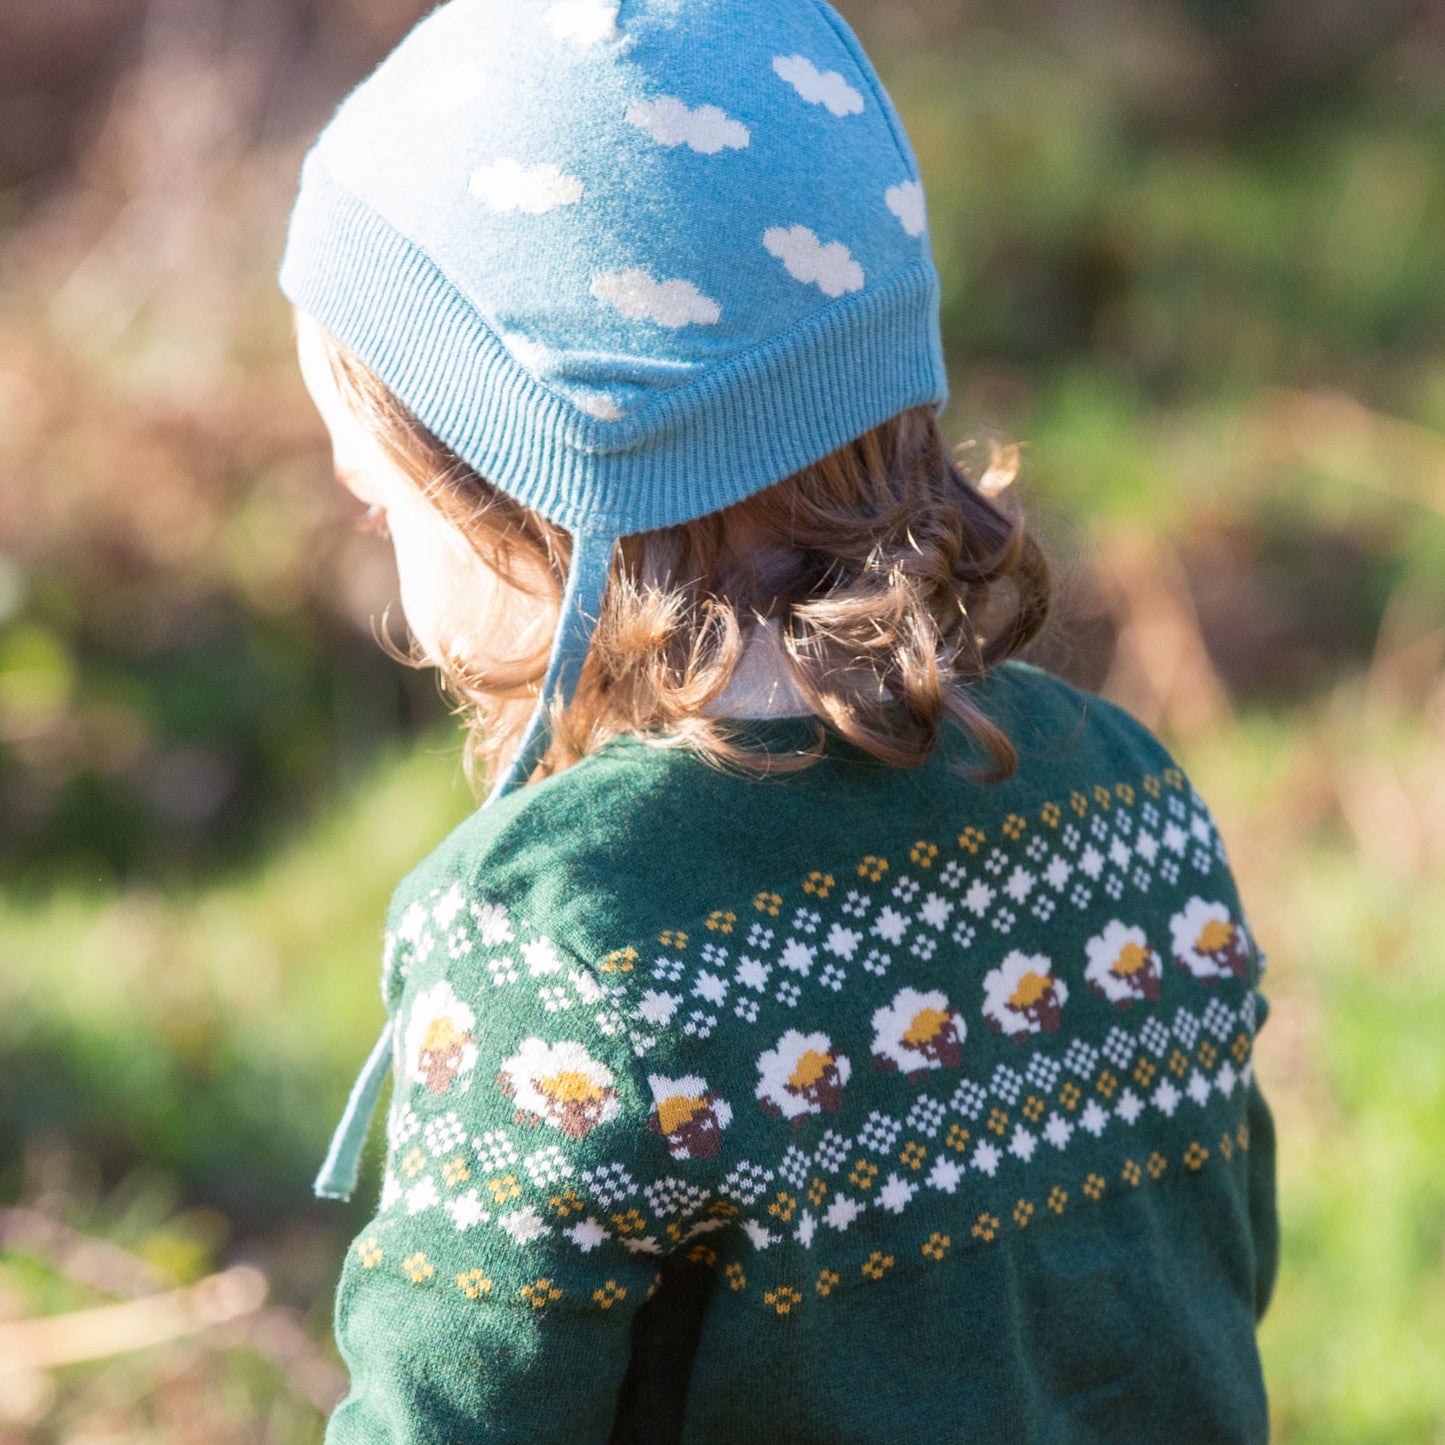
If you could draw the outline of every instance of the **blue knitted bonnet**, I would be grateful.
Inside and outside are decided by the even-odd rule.
[[[619,536],[675,524],[721,509],[809,465],[907,407],[946,399],[934,269],[916,160],[895,110],[851,30],[819,0],[452,0],[429,15],[344,102],[305,160],[280,276],[285,295],[361,358],[429,430],[493,485],[573,534],[573,553],[542,701],[575,688]],[[349,1195],[367,1120],[390,1053],[385,1034],[357,1086],[317,1190]],[[547,745],[541,702],[515,759],[487,801],[524,782]]]

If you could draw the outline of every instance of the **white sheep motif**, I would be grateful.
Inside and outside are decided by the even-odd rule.
[[[1201,980],[1211,982],[1223,977],[1247,978],[1249,957],[1248,940],[1242,927],[1232,920],[1228,908],[1222,903],[1193,896],[1171,920],[1172,951],[1176,965]]]
[[[984,979],[984,1015],[991,1027],[1018,1042],[1027,1034],[1041,1031],[1054,1032],[1058,1030],[1061,1010],[1068,997],[1067,984],[1053,975],[1051,962],[1045,955],[1029,955],[1014,949]]]
[[[872,1048],[874,1063],[881,1068],[900,1071],[914,1082],[935,1068],[959,1068],[962,1058],[962,1045],[966,1032],[966,1024],[941,991],[921,992],[906,986],[896,994],[891,1004],[879,1008],[873,1015],[874,1038]]]
[[[810,1114],[835,1112],[841,1107],[842,1092],[851,1075],[851,1064],[848,1058],[834,1050],[827,1035],[821,1032],[806,1034],[789,1029],[774,1048],[763,1052],[758,1059],[760,1079],[755,1093],[767,1113],[784,1116],[796,1124]]]
[[[1093,992],[1122,1010],[1127,1009],[1139,998],[1153,1003],[1159,997],[1162,966],[1159,956],[1150,946],[1143,929],[1113,919],[1099,935],[1089,940],[1086,946],[1087,964],[1083,975]]]

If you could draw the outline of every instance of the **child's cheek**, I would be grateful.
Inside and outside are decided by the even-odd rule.
[[[409,629],[433,664],[468,650],[471,638],[483,633],[491,590],[489,576],[479,560],[431,509],[423,505],[391,508],[387,518],[394,545],[402,605]]]

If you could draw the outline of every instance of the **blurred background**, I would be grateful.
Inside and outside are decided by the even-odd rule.
[[[392,886],[473,805],[459,768],[459,735],[429,676],[397,667],[377,647],[378,618],[395,593],[386,544],[357,532],[294,369],[287,311],[272,282],[301,150],[338,100],[428,6],[414,0],[0,0],[0,1371],[0,1442],[313,1442],[342,1382],[328,1333],[333,1281],[377,1182],[374,1165],[355,1207],[316,1204],[308,1186],[354,1071],[375,1035],[381,918]],[[1272,971],[1258,1065],[1280,1121],[1285,1262],[1262,1342],[1280,1441],[1445,1442],[1445,405],[1445,3],[1419,0],[843,0],[911,129],[930,196],[955,394],[945,421],[955,438],[994,432],[1024,443],[1020,496],[1057,564],[1060,606],[1037,659],[1127,706],[1167,738],[1217,812]]]

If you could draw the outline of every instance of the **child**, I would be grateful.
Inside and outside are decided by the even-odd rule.
[[[1255,1336],[1276,1266],[1272,1130],[1250,1066],[1262,966],[1208,811],[1160,745],[1137,723],[1012,658],[1042,623],[1048,580],[1035,545],[951,461],[936,427],[946,388],[923,194],[905,132],[854,36],[821,0],[456,0],[431,14],[341,109],[306,162],[281,279],[298,312],[302,369],[334,438],[339,476],[392,531],[410,629],[467,702],[491,797],[398,887],[388,919],[382,977],[389,1023],[358,1084],[317,1189],[346,1196],[382,1075],[394,1074],[380,1206],[346,1258],[336,1322],[353,1385],[330,1424],[329,1441],[1263,1441],[1268,1424]]]

